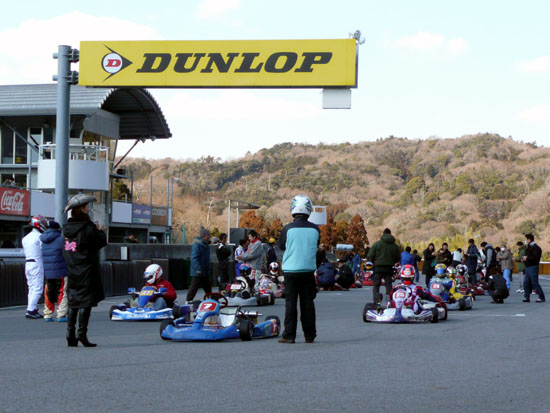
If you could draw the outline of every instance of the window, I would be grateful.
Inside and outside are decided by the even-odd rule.
[[[1,163],[4,164],[13,164],[14,147],[13,142],[13,132],[7,127],[3,126],[1,130],[1,139],[0,143]]]
[[[40,128],[31,128],[30,130],[30,134],[31,136],[38,145],[42,145],[42,129]],[[38,160],[38,151],[31,147],[29,147],[29,148],[31,155],[31,162],[36,163]],[[31,138],[31,143],[35,144],[34,143]]]
[[[28,146],[25,140],[27,139],[27,130],[18,128],[15,135],[15,164],[27,164],[27,156]]]
[[[27,186],[27,175],[25,174],[16,174],[14,175],[15,179],[15,186],[19,188],[26,188]]]

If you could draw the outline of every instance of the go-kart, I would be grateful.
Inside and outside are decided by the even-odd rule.
[[[164,320],[173,318],[173,308],[167,308],[156,310],[153,307],[153,303],[152,298],[164,295],[166,292],[166,288],[161,288],[157,290],[154,286],[146,285],[138,292],[133,288],[128,288],[128,294],[130,294],[134,300],[137,300],[138,307],[131,307],[129,302],[111,306],[109,313],[110,319],[113,321],[143,321]],[[175,304],[174,308],[178,306]]]
[[[363,313],[363,322],[391,323],[423,323],[428,322],[437,323],[440,319],[446,319],[446,308],[439,303],[431,308],[424,308],[425,303],[412,295],[412,289],[403,284],[395,286],[395,290],[392,295],[392,299],[388,304],[386,308],[382,307],[375,303],[367,303],[364,308]]]
[[[270,287],[259,285],[257,291],[249,287],[249,282],[244,276],[237,276],[234,280],[228,287],[228,291],[226,292],[226,296],[228,304],[227,305],[231,307],[240,306],[256,306],[273,305],[275,302],[275,295]]]
[[[266,338],[278,336],[280,331],[280,319],[276,316],[267,316],[263,322],[258,323],[258,317],[262,315],[255,311],[244,311],[240,307],[228,308],[228,298],[218,293],[208,293],[196,309],[190,306],[181,306],[180,317],[174,320],[164,320],[160,327],[160,335],[163,340],[184,341],[217,341],[229,339],[240,339],[244,341],[249,341],[253,338]]]
[[[286,294],[284,288],[284,277],[280,275],[276,276],[271,274],[262,274],[259,283],[258,293],[263,294],[269,294],[270,290],[272,292],[275,298],[284,298]]]
[[[435,276],[430,280],[429,291],[432,295],[440,298],[446,305],[448,310],[458,310],[463,311],[472,309],[473,305],[473,294],[470,292],[463,294],[457,290],[457,282],[449,277],[442,278]]]
[[[372,286],[373,284],[373,271],[372,269],[370,270],[363,270],[360,275],[361,277],[363,287],[364,286]]]

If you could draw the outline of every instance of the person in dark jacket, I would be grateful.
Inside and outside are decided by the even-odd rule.
[[[230,249],[226,246],[227,238],[227,234],[222,233],[219,238],[219,242],[216,249],[216,254],[218,262],[219,278],[219,287],[220,291],[225,290],[226,285],[229,281],[229,273],[228,275],[229,262],[228,260],[232,253]]]
[[[426,285],[428,288],[430,280],[435,273],[435,268],[434,261],[436,257],[435,254],[435,247],[433,243],[430,243],[426,249],[422,252],[424,256],[423,271],[425,278]]]
[[[89,214],[90,208],[89,203],[97,201],[93,196],[83,194],[79,194],[70,199],[64,212],[71,210],[71,216],[64,226],[63,231],[65,242],[63,253],[68,268],[68,303],[69,307],[67,333],[68,346],[76,347],[79,341],[86,347],[94,347],[97,345],[88,341],[87,335],[88,324],[92,308],[105,298],[100,275],[99,260],[99,250],[107,245],[106,235],[104,231],[105,225],[100,228],[90,220]],[[78,337],[75,333],[77,317],[78,317]]]
[[[326,290],[330,290],[334,289],[335,281],[336,283],[334,265],[328,261],[324,261],[317,270],[317,278],[319,287],[326,291]]]
[[[476,277],[478,261],[479,252],[475,244],[474,239],[468,239],[468,247],[465,254],[465,263],[468,269],[469,279],[470,284],[473,285],[477,283],[477,275]]]
[[[192,279],[186,299],[190,303],[194,298],[199,288],[202,287],[205,293],[211,293],[211,286],[208,278],[209,274],[210,258],[210,250],[209,246],[211,235],[207,229],[201,228],[199,235],[194,241],[192,248],[190,275]]]
[[[284,252],[282,266],[285,278],[285,288],[286,292],[284,330],[280,343],[295,343],[298,315],[297,307],[298,297],[300,300],[300,317],[306,343],[313,343],[316,337],[316,320],[314,300],[316,296],[316,286],[314,273],[316,269],[316,252],[318,248],[320,239],[320,228],[315,224],[307,220],[313,209],[311,201],[306,195],[296,195],[291,202],[291,211],[294,221],[284,227],[280,234],[278,242],[280,249]]]
[[[536,301],[537,303],[541,303],[545,302],[545,295],[539,283],[539,265],[542,254],[541,248],[535,243],[533,234],[525,234],[526,242],[526,249],[525,254],[521,259],[525,266],[524,289],[524,298],[523,302],[529,302],[531,293],[533,288],[539,297]]]
[[[523,242],[519,241],[516,244],[518,248],[518,253],[516,257],[515,255],[514,261],[518,263],[519,281],[519,289],[515,291],[517,292],[515,293],[523,293],[524,291],[524,280],[525,268],[525,264],[522,260],[522,258],[525,254],[526,250],[526,247]]]
[[[66,264],[63,256],[64,242],[64,238],[61,233],[60,225],[55,221],[50,221],[47,229],[40,237],[42,254],[44,269],[44,274],[46,279],[44,311],[44,320],[48,322],[53,321],[53,314],[55,311],[55,304],[58,303],[57,314],[57,322],[67,322],[67,313],[68,309],[67,302],[67,278],[68,273]]]
[[[327,261],[326,249],[324,245],[325,244],[320,244],[317,250],[316,255],[316,265],[318,269],[325,261]]]
[[[339,260],[338,265],[336,277],[336,283],[345,290],[348,290],[354,282],[355,278],[352,270],[350,266],[350,263],[343,260]]]
[[[276,262],[278,261],[275,249],[274,248],[276,242],[275,238],[271,237],[268,242],[268,246],[266,256],[266,268],[269,269],[272,262]]]
[[[438,252],[436,256],[436,260],[438,264],[443,264],[447,266],[445,267],[449,267],[452,263],[452,253],[449,251],[447,243],[443,243],[441,248]]]
[[[497,255],[493,246],[484,241],[480,245],[484,254],[486,258],[485,260],[487,269],[487,275],[492,275],[498,273],[498,266]]]
[[[395,264],[400,262],[400,252],[399,248],[395,242],[395,238],[391,234],[391,230],[387,228],[384,230],[380,240],[373,244],[368,254],[368,259],[374,264],[373,285],[373,302],[380,302],[380,296],[379,291],[382,277],[385,281],[386,294],[389,300],[389,295],[392,289],[392,282],[393,268]]]
[[[419,255],[417,250],[415,248],[412,253],[415,263],[414,266],[416,275],[415,280],[415,282],[419,282],[419,277],[420,275],[418,263],[422,261],[422,257]]]
[[[496,273],[498,274],[489,276],[488,286],[488,290],[490,294],[493,299],[493,303],[497,303],[500,304],[504,303],[504,299],[509,296],[509,292],[506,283],[506,281],[500,273]]]
[[[405,265],[415,265],[415,259],[411,252],[411,247],[407,246],[405,250],[401,254],[400,264],[402,268]]]

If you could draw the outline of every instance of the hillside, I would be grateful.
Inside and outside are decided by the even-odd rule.
[[[360,214],[372,241],[384,227],[390,227],[402,242],[421,248],[431,240],[439,242],[446,239],[453,246],[464,246],[464,239],[475,235],[496,245],[519,240],[524,232],[534,232],[546,252],[550,249],[549,166],[550,150],[490,134],[479,134],[453,139],[412,140],[393,137],[355,144],[346,143],[335,145],[279,144],[237,160],[225,162],[209,157],[194,161],[127,159],[125,166],[134,171],[136,200],[148,203],[150,173],[154,176],[154,200],[160,204],[166,204],[166,179],[179,178],[175,186],[174,215],[177,228],[184,222],[190,236],[196,235],[201,224],[226,230],[227,222],[226,201],[229,197],[263,205],[259,212],[268,222],[280,217],[284,224],[290,220],[288,213],[289,200],[297,193],[307,193],[316,205],[328,205],[336,221],[349,221],[353,215]]]

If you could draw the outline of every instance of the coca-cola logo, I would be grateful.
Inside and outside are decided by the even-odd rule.
[[[0,213],[11,215],[28,215],[28,202],[27,198],[28,193],[24,191],[12,190],[3,190],[0,200]]]

